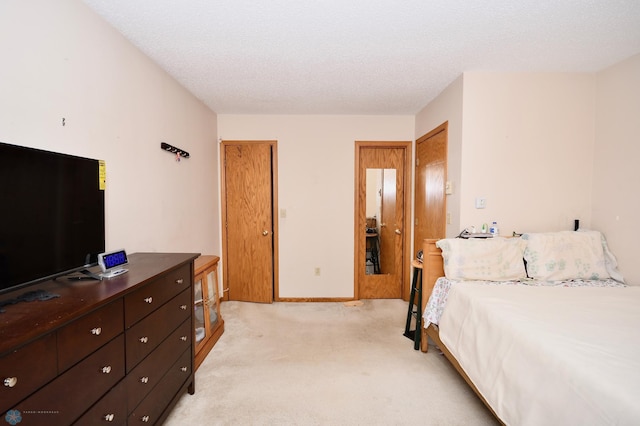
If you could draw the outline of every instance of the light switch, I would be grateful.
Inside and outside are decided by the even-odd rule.
[[[446,195],[450,195],[453,194],[453,186],[452,182],[448,181],[445,184],[445,193]]]
[[[286,209],[280,209],[280,218],[286,218],[287,214]]]
[[[482,209],[486,208],[486,199],[481,197],[477,198],[476,197],[475,204],[476,209]]]

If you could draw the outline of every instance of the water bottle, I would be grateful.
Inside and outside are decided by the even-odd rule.
[[[492,224],[489,229],[489,233],[493,236],[491,237],[498,237],[499,235],[499,229],[496,221],[493,221]]]

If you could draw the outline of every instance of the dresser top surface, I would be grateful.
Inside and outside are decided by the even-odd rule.
[[[20,302],[4,306],[5,313],[0,313],[0,356],[11,350],[40,336],[56,329],[128,293],[134,289],[151,281],[163,274],[192,262],[198,257],[198,253],[135,253],[129,256],[129,262],[126,266],[128,272],[109,279],[102,280],[72,281],[63,276],[53,280],[45,281],[1,295],[0,301],[15,299],[25,293],[41,290],[59,296],[43,301]],[[99,273],[99,268],[90,268],[91,272]]]

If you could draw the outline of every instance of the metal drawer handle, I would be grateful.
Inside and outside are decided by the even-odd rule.
[[[140,382],[145,384],[148,383],[149,379],[149,377],[147,376],[145,376],[140,379]]]
[[[186,337],[188,336],[181,336],[180,339],[184,342],[186,342],[188,338]]]
[[[107,366],[103,367],[101,371],[105,374],[109,374],[110,373],[112,369],[111,366]]]
[[[148,337],[146,336],[139,338],[139,341],[144,344],[146,344],[148,341]]]
[[[18,380],[18,378],[16,377],[7,377],[9,378],[5,378],[3,382],[5,387],[13,387],[17,384]]]
[[[105,415],[104,418],[106,421],[111,422],[114,420],[115,416],[115,415],[110,413],[110,414]]]
[[[91,330],[91,334],[96,335],[96,336],[100,335],[102,331],[101,327],[96,327]]]
[[[141,422],[149,422],[150,418],[148,415],[144,415],[146,416],[142,416],[141,420],[143,421]]]
[[[145,302],[149,304],[151,304],[153,302],[153,298],[152,297],[148,297],[144,299]]]
[[[183,372],[187,372],[188,371],[188,367],[184,366],[179,369]]]
[[[181,311],[182,310],[186,310],[187,309],[187,305],[184,304],[180,306]]]
[[[182,278],[180,278],[175,281],[177,285],[178,284],[182,284],[184,283],[184,279]]]

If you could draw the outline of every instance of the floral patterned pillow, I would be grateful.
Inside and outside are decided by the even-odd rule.
[[[526,240],[527,244],[524,254],[527,266],[528,276],[536,280],[554,281],[578,279],[599,280],[605,279],[610,277],[605,265],[605,259],[601,233],[597,231],[559,231],[561,232],[523,234],[521,239]]]
[[[525,279],[526,275],[523,258],[524,249],[526,242],[519,238],[503,238],[475,239],[464,239],[456,238],[439,240],[436,244],[442,251],[445,275],[448,279],[457,280],[511,281]]]

